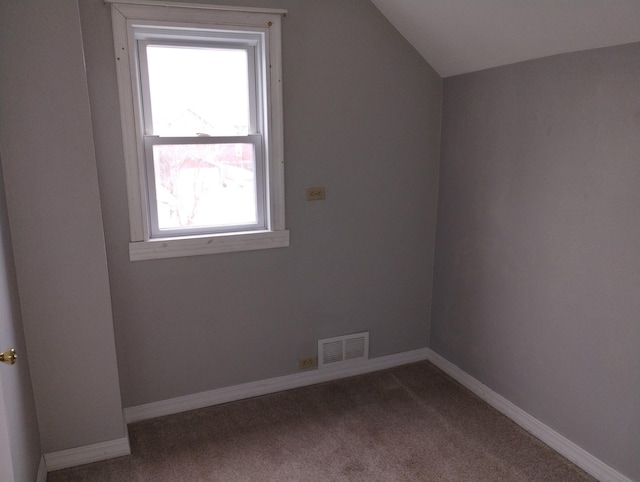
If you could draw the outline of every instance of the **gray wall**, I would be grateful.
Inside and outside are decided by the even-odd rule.
[[[265,1],[262,5],[290,9],[283,25],[287,223],[292,235],[291,248],[131,263],[128,259],[128,213],[109,9],[101,0],[80,1],[81,33],[75,1],[1,2],[2,69],[0,136],[17,273],[44,452],[123,437],[112,325],[112,309],[125,407],[295,372],[297,358],[316,353],[316,339],[369,329],[373,357],[429,346],[504,396],[625,474],[640,479],[636,450],[640,443],[640,328],[636,320],[640,309],[640,218],[636,215],[640,194],[640,45],[633,45],[550,58],[452,78],[444,81],[443,144],[435,271],[432,264],[440,132],[441,80],[367,0]],[[305,202],[304,188],[319,185],[327,186],[327,201]],[[431,311],[431,272],[435,273],[434,305]],[[219,2],[249,6],[254,1]],[[85,47],[87,78],[81,59]]]
[[[442,148],[431,335],[431,347],[473,376],[616,469],[635,479],[640,479],[640,352],[640,250],[640,43],[553,57],[444,79]]]
[[[2,170],[0,168],[0,351],[14,347],[19,358],[13,366],[0,364],[0,419],[0,426],[6,425],[7,434],[0,430],[3,456],[5,447],[9,447],[10,461],[0,460],[0,480],[35,481],[41,454],[38,426],[27,353],[24,336],[8,219]],[[4,51],[4,44],[0,43],[0,58]],[[4,478],[5,471],[14,472]]]
[[[109,8],[100,0],[80,1],[80,7],[106,240],[123,405],[131,406],[297,372],[297,358],[315,354],[317,339],[369,330],[372,358],[428,346],[428,338],[441,106],[441,79],[368,0],[332,0],[312,1],[278,0],[260,2],[260,6],[289,9],[283,24],[283,56],[287,226],[291,232],[290,248],[130,263],[128,256],[129,231],[122,143]],[[326,186],[326,201],[306,202],[305,187]],[[250,5],[256,3],[224,0],[222,4]]]
[[[25,335],[30,355],[30,363],[43,452],[50,452],[125,437],[118,379],[106,260],[88,96],[77,3],[66,0],[30,0],[30,2],[1,2],[0,25],[2,85],[0,91],[0,134],[7,201]]]

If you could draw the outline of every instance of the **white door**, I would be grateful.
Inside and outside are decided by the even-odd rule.
[[[26,350],[9,231],[4,194],[4,185],[0,169],[0,352],[14,348],[17,354],[17,359],[14,365],[0,363],[0,481],[31,481],[36,479],[40,455],[39,435],[34,400],[26,354]]]
[[[7,409],[13,404],[13,400],[9,400],[11,396],[11,390],[15,384],[18,371],[16,366],[0,363],[0,481],[15,481],[10,445],[11,437],[9,416]],[[8,301],[10,294],[8,283],[4,242],[6,238],[0,234],[2,241],[0,252],[0,353],[12,347],[15,340],[11,319],[11,307]]]
[[[11,481],[15,480],[13,470],[13,464],[11,459],[11,455],[9,447],[9,434],[7,422],[7,415],[5,409],[2,386],[0,381],[0,480],[5,481]]]

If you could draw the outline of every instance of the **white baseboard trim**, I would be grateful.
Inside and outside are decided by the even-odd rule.
[[[600,481],[615,482],[633,482],[629,478],[617,471],[554,430],[523,410],[432,350],[427,348],[427,359],[436,366],[506,416],[546,444]]]
[[[60,451],[43,454],[48,472],[52,471],[108,459],[131,454],[128,436],[122,438]]]
[[[356,365],[314,370],[222,388],[147,404],[124,408],[125,424],[229,402],[377,371],[423,360],[427,360],[536,437],[600,481],[615,482],[634,482],[628,477],[617,471],[491,389],[431,349],[425,348],[366,360]],[[130,454],[128,437],[83,447],[45,454],[41,462],[37,482],[46,481],[46,469],[50,471]],[[41,469],[45,471],[45,479],[40,478]]]
[[[317,369],[289,375],[232,386],[132,407],[124,408],[124,415],[126,423],[134,422],[206,407],[219,404],[324,382],[362,374],[427,359],[428,350],[425,348],[366,360],[357,364],[341,367]]]
[[[47,466],[44,455],[42,455],[40,459],[40,461],[35,481],[38,482],[46,482],[47,475],[48,469],[47,471]]]

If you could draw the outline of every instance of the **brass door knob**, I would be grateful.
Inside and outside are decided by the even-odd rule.
[[[11,365],[15,364],[16,358],[17,360],[17,355],[14,349],[8,349],[0,354],[0,362],[2,362]]]

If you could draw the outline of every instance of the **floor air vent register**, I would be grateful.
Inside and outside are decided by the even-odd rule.
[[[318,341],[318,369],[356,364],[369,358],[369,332],[353,334],[324,339]]]

